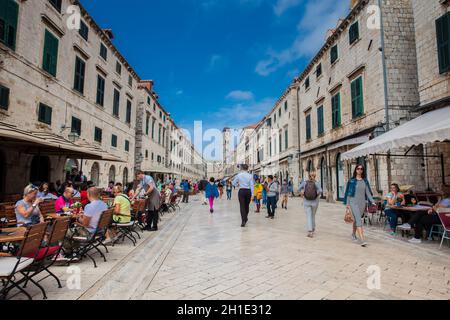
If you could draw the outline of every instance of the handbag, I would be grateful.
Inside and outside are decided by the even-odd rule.
[[[347,224],[353,224],[354,222],[354,218],[352,212],[350,208],[347,208],[346,211],[345,215],[344,220]]]

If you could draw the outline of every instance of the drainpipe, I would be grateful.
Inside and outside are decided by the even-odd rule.
[[[296,89],[297,109],[297,120],[298,128],[297,132],[298,140],[298,166],[299,172],[298,170],[299,176],[302,175],[302,171],[301,166],[302,168],[301,161],[301,142],[300,115],[300,100],[299,96],[300,86],[298,82],[296,85]]]
[[[385,44],[384,30],[383,19],[383,13],[382,6],[383,8],[382,0],[378,0],[378,4],[380,12],[380,34],[381,40],[382,60],[383,72],[384,92],[385,114],[386,132],[390,132],[390,121],[389,110],[388,89],[388,84],[387,67],[386,63]],[[390,151],[388,151],[387,156],[387,166],[388,184],[390,184],[392,180],[392,173]]]

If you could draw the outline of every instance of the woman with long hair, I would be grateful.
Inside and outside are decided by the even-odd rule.
[[[361,165],[357,165],[354,171],[353,176],[348,182],[346,189],[344,203],[347,207],[347,209],[352,211],[354,220],[353,227],[352,240],[357,241],[362,247],[366,247],[367,243],[365,240],[362,222],[368,199],[372,204],[374,203],[373,194],[366,176],[365,166]]]
[[[205,195],[206,197],[209,201],[210,209],[210,213],[213,214],[214,212],[214,200],[218,198],[219,198],[219,191],[217,185],[215,184],[215,180],[214,178],[210,178],[210,180],[205,189]]]

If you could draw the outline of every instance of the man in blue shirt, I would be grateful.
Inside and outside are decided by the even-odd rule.
[[[189,198],[190,186],[189,182],[187,180],[183,180],[181,184],[180,185],[183,190],[183,197],[182,202],[184,203],[188,203]]]

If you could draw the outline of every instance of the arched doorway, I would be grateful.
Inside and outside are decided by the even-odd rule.
[[[110,168],[108,178],[108,182],[115,182],[116,176],[116,169],[114,165],[113,164]]]
[[[66,180],[69,180],[74,181],[75,178],[78,173],[79,167],[78,161],[75,159],[67,159],[65,166],[65,170]]]
[[[91,176],[90,180],[94,183],[95,186],[99,186],[100,171],[100,167],[98,163],[96,162],[93,163],[91,170]]]
[[[321,182],[321,187],[323,191],[323,193],[324,195],[327,191],[327,187],[328,183],[327,178],[327,173],[326,160],[324,156],[321,160],[320,168]]]
[[[344,163],[341,159],[341,154],[339,153],[336,158],[336,176],[337,194],[337,198],[340,202],[344,200],[345,192],[344,171]]]
[[[45,156],[34,156],[32,159],[31,163],[30,174],[30,182],[33,183],[39,184],[43,182],[49,182],[50,178],[50,161],[49,157]]]
[[[128,179],[129,175],[128,170],[128,168],[124,168],[123,173],[123,186],[125,187],[128,183],[129,182]]]

